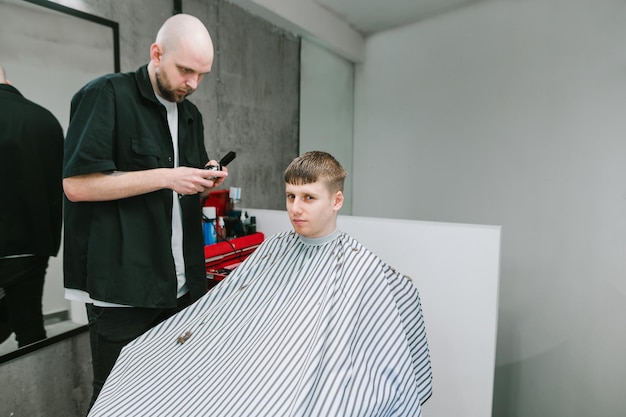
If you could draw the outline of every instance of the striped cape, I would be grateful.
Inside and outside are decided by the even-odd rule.
[[[292,232],[284,232],[270,237],[228,277],[194,304],[141,336],[124,348],[88,417],[111,416],[187,416],[280,417],[297,416],[326,417],[421,416],[421,404],[431,395],[432,381],[430,358],[418,292],[408,278],[397,272],[347,234],[338,231],[324,238],[306,239]]]

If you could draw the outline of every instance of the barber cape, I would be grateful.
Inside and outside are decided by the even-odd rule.
[[[276,417],[299,416],[324,417],[421,416],[421,406],[431,394],[432,378],[429,352],[418,292],[408,278],[397,272],[347,234],[337,231],[323,238],[308,239],[291,232],[280,233],[269,238],[229,276],[194,304],[142,335],[124,348],[90,413],[89,417],[108,416],[191,416]]]

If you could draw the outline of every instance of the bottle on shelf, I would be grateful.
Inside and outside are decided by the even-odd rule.
[[[216,233],[217,231],[217,237],[218,241],[225,241],[227,237],[227,232],[224,217],[219,215],[218,220]]]
[[[207,206],[202,208],[203,218],[203,226],[204,244],[209,245],[213,244],[217,242],[216,219],[216,208],[212,206]]]

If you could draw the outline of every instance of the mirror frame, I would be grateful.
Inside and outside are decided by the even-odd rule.
[[[105,26],[111,29],[111,34],[113,42],[113,54],[114,72],[120,72],[120,54],[119,31],[119,23],[85,12],[81,11],[47,0],[22,0],[23,2],[30,3],[57,12]],[[80,325],[75,328],[20,348],[17,348],[13,351],[0,355],[0,364],[10,361],[14,359],[45,347],[70,338],[87,331],[88,325]],[[70,105],[68,101],[67,105],[68,109]],[[60,255],[63,256],[62,249]]]

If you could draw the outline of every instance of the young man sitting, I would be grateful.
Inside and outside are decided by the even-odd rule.
[[[343,186],[346,172],[333,156],[323,152],[308,152],[292,161],[285,172],[287,210],[293,229],[270,237],[229,276],[193,305],[169,319],[125,347],[89,416],[274,416],[421,416],[421,405],[431,396],[432,382],[430,359],[418,291],[409,279],[396,271],[350,236],[337,229],[337,215],[343,203]]]

